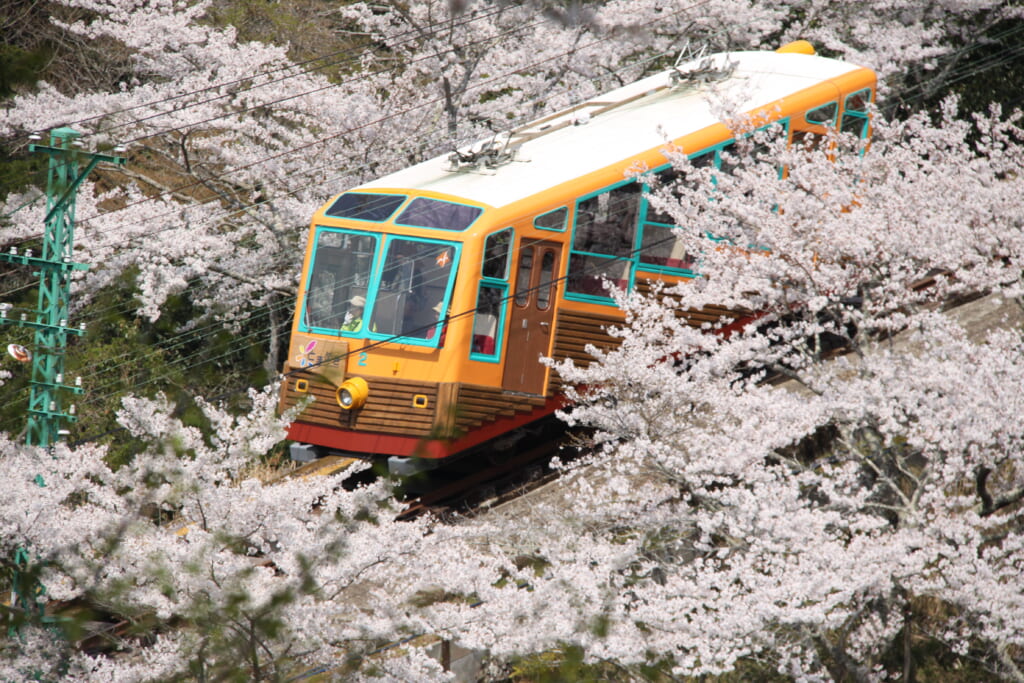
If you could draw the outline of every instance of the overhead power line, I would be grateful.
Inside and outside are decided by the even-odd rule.
[[[106,112],[74,121],[68,125],[84,127],[88,123],[116,115],[173,102],[185,98],[234,86],[244,86],[231,94],[274,85],[288,79],[316,72],[332,66],[358,63],[358,56],[349,56],[341,60],[307,68],[302,68],[320,61],[351,53],[353,48],[347,48],[316,56],[300,62],[288,64],[272,70],[216,83],[205,87]],[[501,13],[505,9],[500,7],[491,13],[469,16],[463,21],[451,20],[435,22],[422,27],[415,27],[394,36],[397,46],[401,46],[421,35],[423,31],[451,25],[460,28],[484,20]],[[161,112],[99,130],[95,133],[106,133],[151,119],[222,98],[227,95],[219,95],[202,102],[189,104],[171,111]],[[296,72],[277,79],[246,85],[260,76],[268,76],[296,69],[300,69]],[[444,53],[435,53],[436,56]]]

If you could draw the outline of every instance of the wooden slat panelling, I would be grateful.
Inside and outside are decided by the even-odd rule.
[[[587,365],[595,359],[583,350],[589,344],[601,348],[613,348],[619,341],[606,332],[607,327],[623,324],[621,315],[596,314],[562,309],[558,314],[553,353],[553,358],[558,362],[570,357],[577,364]]]
[[[336,404],[335,387],[323,382],[316,382],[309,373],[299,371],[290,376],[282,393],[281,408],[291,407],[303,397],[312,394],[316,400],[306,408],[299,418],[303,422],[345,429],[423,437],[444,433],[453,436],[465,433],[499,417],[525,412],[545,403],[545,397],[509,393],[497,387],[463,384],[437,384],[393,379],[369,378],[370,391],[366,406],[352,413],[343,410]],[[413,408],[413,395],[426,395],[428,403],[426,408]],[[301,393],[294,390],[297,379],[307,379],[309,392]]]
[[[700,309],[676,310],[677,317],[684,317],[690,326],[699,327],[705,323],[716,323],[720,321],[727,323],[749,314],[749,311],[733,310],[726,307],[711,305]],[[637,292],[645,296],[649,295],[655,282],[662,281],[657,275],[639,275],[635,281],[635,288]]]
[[[298,417],[300,421],[327,426],[373,432],[392,433],[413,436],[428,436],[433,428],[438,396],[437,384],[394,379],[370,378],[370,391],[365,407],[352,413],[342,410],[337,404],[335,396],[336,388],[317,379],[312,373],[301,371],[293,372],[282,392],[281,407],[286,408],[293,406],[307,394],[295,391],[296,380],[304,379],[308,381],[308,394],[312,394],[316,400]],[[427,396],[427,408],[413,408],[413,398],[416,394]],[[289,372],[287,365],[284,372]]]
[[[620,342],[606,332],[606,328],[623,324],[622,314],[600,314],[562,309],[558,314],[552,358],[559,362],[569,358],[577,365],[586,366],[595,360],[585,349],[588,344],[605,349],[614,348]],[[564,383],[561,377],[556,371],[549,374],[548,394],[560,392]]]
[[[460,384],[456,416],[458,428],[467,432],[483,424],[500,416],[508,416],[531,411],[534,407],[545,404],[545,397],[527,395],[504,391],[500,388],[481,385]]]

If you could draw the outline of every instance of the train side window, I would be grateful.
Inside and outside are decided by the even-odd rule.
[[[567,222],[568,212],[567,207],[563,207],[538,216],[534,220],[534,226],[541,229],[561,232],[565,230]]]
[[[485,241],[480,283],[476,302],[469,358],[473,360],[498,362],[501,354],[503,333],[508,303],[508,281],[514,229],[509,228],[490,234]],[[528,290],[532,252],[526,266],[520,259],[520,269],[517,279],[517,290]],[[528,292],[517,291],[516,298],[517,304],[523,306],[528,299]]]
[[[693,274],[695,259],[687,251],[682,237],[676,233],[676,226],[672,217],[668,212],[655,209],[648,200],[641,229],[640,249],[638,259],[645,269],[656,270],[671,270],[684,271],[684,274]],[[671,166],[657,173],[655,187],[648,186],[647,192],[660,188],[671,188],[682,181],[682,176],[678,170]],[[714,165],[715,156],[713,151],[692,157],[689,161],[695,169]]]
[[[541,265],[540,278],[537,293],[537,310],[546,310],[549,308],[552,295],[554,279],[555,253],[549,249],[544,249],[541,259]]]
[[[683,238],[676,233],[677,226],[651,223],[645,223],[643,227],[642,240],[639,260],[647,268],[658,270],[666,269],[684,271],[687,275],[695,272],[695,257],[687,251]]]
[[[507,291],[507,285],[495,283],[481,282],[475,308],[470,356],[471,360],[482,360],[496,362],[500,355],[502,344],[501,336],[505,326],[505,318]]]
[[[508,268],[513,232],[512,227],[492,234],[486,238],[483,261],[481,268],[481,273],[484,278],[508,279]]]
[[[803,117],[803,122],[798,117],[794,123],[790,146],[798,149],[803,149],[809,151],[817,149],[825,138],[826,127],[835,125],[838,111],[838,102],[832,102],[807,111]]]
[[[868,107],[873,93],[869,87],[846,96],[844,103],[844,107],[840,126],[841,132],[850,133],[859,138],[863,138],[867,136],[869,118]]]
[[[534,257],[534,248],[531,246],[521,248],[520,253],[518,272],[516,277],[515,294],[515,302],[518,307],[524,307],[528,304],[530,297],[530,293],[529,284],[531,279]]]
[[[734,169],[739,165],[735,156],[735,150],[731,148],[735,143],[732,141],[722,145],[715,150],[715,165],[719,172],[714,174],[712,180],[713,184],[717,187],[718,181],[719,174],[731,174]]]
[[[628,256],[632,250],[641,196],[641,188],[638,182],[631,182],[603,192],[585,199],[578,204],[573,250],[584,252],[620,256]]]
[[[671,166],[656,173],[656,187],[647,186],[645,192],[650,192],[658,188],[669,188],[678,183],[682,182],[683,178],[678,170]],[[670,225],[674,224],[674,220],[668,212],[660,211],[647,202],[645,209],[644,222]],[[690,164],[695,170],[715,165],[715,157],[714,150],[690,157]],[[696,187],[696,183],[688,183],[692,187]]]
[[[805,113],[805,120],[812,125],[831,125],[835,123],[835,118],[838,111],[838,102],[832,102],[825,105],[820,106],[810,110]]]
[[[606,300],[610,298],[603,286],[604,279],[610,280],[616,288],[627,289],[631,280],[634,244],[642,198],[641,185],[635,181],[631,181],[580,200],[577,204],[573,243],[569,261],[567,292],[587,297],[600,297]]]

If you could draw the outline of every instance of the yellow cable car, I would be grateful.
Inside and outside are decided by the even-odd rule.
[[[733,133],[713,115],[707,96],[709,87],[743,101],[742,109],[764,122],[782,125],[792,141],[824,132],[828,125],[866,137],[876,78],[872,70],[815,55],[810,45],[801,40],[774,51],[721,53],[676,67],[456,153],[426,161],[335,196],[313,215],[281,394],[280,409],[309,402],[290,427],[293,457],[302,461],[329,454],[388,458],[392,472],[410,472],[439,460],[463,454],[552,414],[561,404],[560,382],[540,360],[544,356],[587,363],[586,343],[613,344],[603,328],[624,319],[604,285],[646,291],[657,279],[670,283],[695,276],[694,264],[675,239],[671,219],[647,205],[643,179],[626,177],[630,169],[668,170],[666,140],[688,153],[694,164],[722,165],[722,151],[735,142]],[[694,325],[731,314],[723,308],[690,313]]]

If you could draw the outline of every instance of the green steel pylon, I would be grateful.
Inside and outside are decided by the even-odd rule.
[[[64,383],[64,359],[68,335],[83,335],[84,329],[69,326],[70,278],[73,270],[85,270],[88,266],[73,262],[74,213],[78,186],[99,162],[108,162],[123,166],[125,158],[81,151],[74,145],[81,134],[67,127],[51,130],[51,146],[31,144],[28,151],[49,154],[47,209],[41,256],[33,256],[31,249],[19,254],[13,246],[9,253],[0,253],[0,260],[38,268],[39,282],[38,305],[32,321],[26,313],[12,319],[4,309],[0,322],[35,328],[31,383],[26,442],[31,445],[48,447],[57,440],[62,424],[76,421],[73,411],[65,412],[62,397],[63,391],[82,394],[82,387]]]

